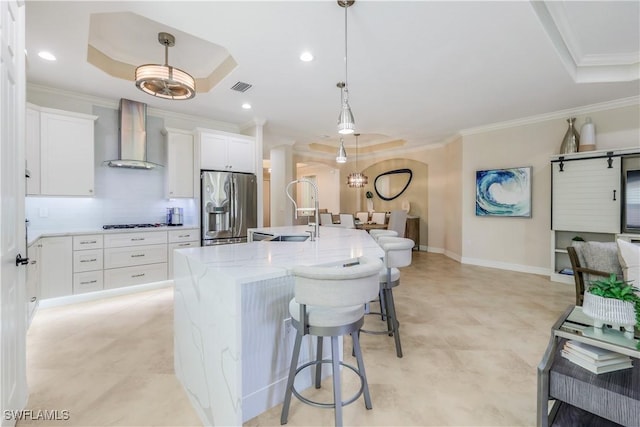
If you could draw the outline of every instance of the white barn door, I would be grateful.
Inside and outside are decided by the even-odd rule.
[[[25,280],[26,266],[17,265],[16,259],[19,254],[26,258],[26,247],[24,222],[25,170],[24,148],[25,128],[25,19],[25,3],[14,0],[0,0],[0,260],[0,280],[0,401],[2,413],[2,426],[15,425],[18,417],[10,415],[24,408],[28,395],[26,381],[26,313]]]

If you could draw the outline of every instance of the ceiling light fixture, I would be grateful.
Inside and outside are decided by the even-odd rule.
[[[345,65],[345,81],[338,83],[337,87],[341,88],[341,108],[338,120],[338,132],[341,134],[351,134],[355,132],[355,123],[348,99],[348,83],[347,74],[348,66],[347,43],[347,9],[354,4],[355,0],[337,0],[338,5],[344,8],[345,12],[345,55],[344,59]]]
[[[159,43],[165,47],[165,65],[151,64],[147,64],[137,67],[135,71],[135,76],[136,86],[141,90],[151,95],[166,99],[179,100],[190,99],[195,96],[195,82],[192,76],[185,72],[168,64],[168,48],[175,45],[175,37],[169,33],[161,32],[157,34]]]
[[[337,164],[338,163],[346,163],[347,159],[347,156],[346,151],[344,147],[344,142],[342,136],[340,139],[340,145],[336,159]]]
[[[300,55],[299,59],[304,62],[309,62],[313,60],[314,58],[312,54],[310,52],[306,51]]]
[[[248,110],[252,108],[251,104],[247,103],[243,103],[242,106],[243,109]]]
[[[359,172],[353,172],[348,175],[347,182],[348,187],[353,188],[361,188],[368,184],[368,177],[362,173]],[[355,163],[355,167],[356,171],[358,170],[357,162],[358,152],[358,141],[359,133],[353,133],[356,138],[356,148]]]

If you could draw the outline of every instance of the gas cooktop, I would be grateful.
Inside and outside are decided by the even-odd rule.
[[[103,229],[122,229],[143,228],[147,228],[160,227],[167,226],[167,224],[163,223],[158,223],[150,224],[152,223],[147,223],[145,224],[123,224],[107,225],[103,225]]]

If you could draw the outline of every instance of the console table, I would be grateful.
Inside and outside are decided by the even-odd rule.
[[[604,426],[640,426],[640,351],[636,350],[635,345],[639,337],[636,330],[636,340],[625,340],[619,331],[606,330],[600,335],[594,334],[592,319],[582,313],[582,306],[570,306],[552,327],[550,342],[538,367],[538,396],[537,425],[542,427],[555,426],[593,425]],[[560,352],[566,340],[572,340],[618,352],[634,358],[632,368],[596,375],[562,357]],[[549,406],[551,400],[555,401],[550,409]]]

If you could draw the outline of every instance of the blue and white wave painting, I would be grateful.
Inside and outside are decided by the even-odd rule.
[[[482,216],[531,217],[531,168],[526,166],[521,168],[501,169],[480,171],[476,171],[476,216]]]

